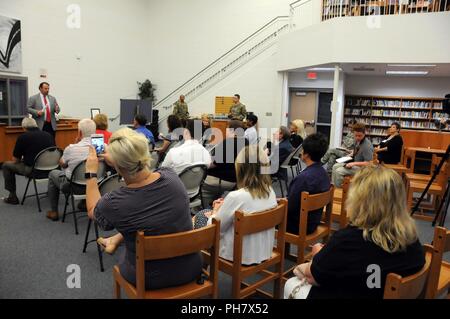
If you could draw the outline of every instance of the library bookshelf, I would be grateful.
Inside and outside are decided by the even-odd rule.
[[[367,135],[375,145],[380,143],[387,135],[387,130],[393,122],[397,122],[401,124],[402,129],[415,130],[438,131],[435,121],[445,116],[442,109],[443,98],[398,97],[372,96],[346,95],[344,111],[344,123],[343,134],[345,135],[349,130],[349,124],[352,119],[367,125]],[[450,132],[448,128],[442,131]]]

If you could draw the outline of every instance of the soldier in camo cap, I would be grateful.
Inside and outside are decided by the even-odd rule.
[[[246,118],[247,114],[246,107],[240,101],[240,95],[236,94],[233,98],[234,105],[231,108],[228,117],[233,120],[238,120],[242,121]]]
[[[174,104],[173,115],[175,115],[179,117],[179,118],[183,120],[187,120],[189,117],[188,105],[187,104],[185,101],[185,96],[183,95],[181,95],[178,101]]]

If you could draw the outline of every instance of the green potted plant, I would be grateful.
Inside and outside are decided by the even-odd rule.
[[[138,83],[139,88],[139,92],[138,94],[141,99],[150,99],[153,101],[155,101],[155,97],[154,92],[156,90],[154,86],[151,81],[147,79],[143,83],[139,82]]]

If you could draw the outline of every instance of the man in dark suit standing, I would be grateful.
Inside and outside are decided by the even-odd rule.
[[[60,110],[59,106],[55,97],[49,95],[49,87],[50,85],[46,82],[42,82],[39,86],[40,93],[36,95],[30,97],[27,104],[28,111],[36,121],[40,130],[50,133],[54,138],[57,126],[56,122],[55,113],[59,114]]]

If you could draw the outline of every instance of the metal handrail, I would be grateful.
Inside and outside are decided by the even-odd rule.
[[[289,16],[277,16],[269,22],[247,37],[236,45],[231,49],[212,62],[188,80],[182,84],[174,90],[164,98],[155,104],[154,108],[156,109],[161,106],[164,102],[174,94],[192,81],[201,74],[209,69],[215,64],[230,54],[249,40],[261,32],[269,26],[276,22],[280,20],[289,18]]]

